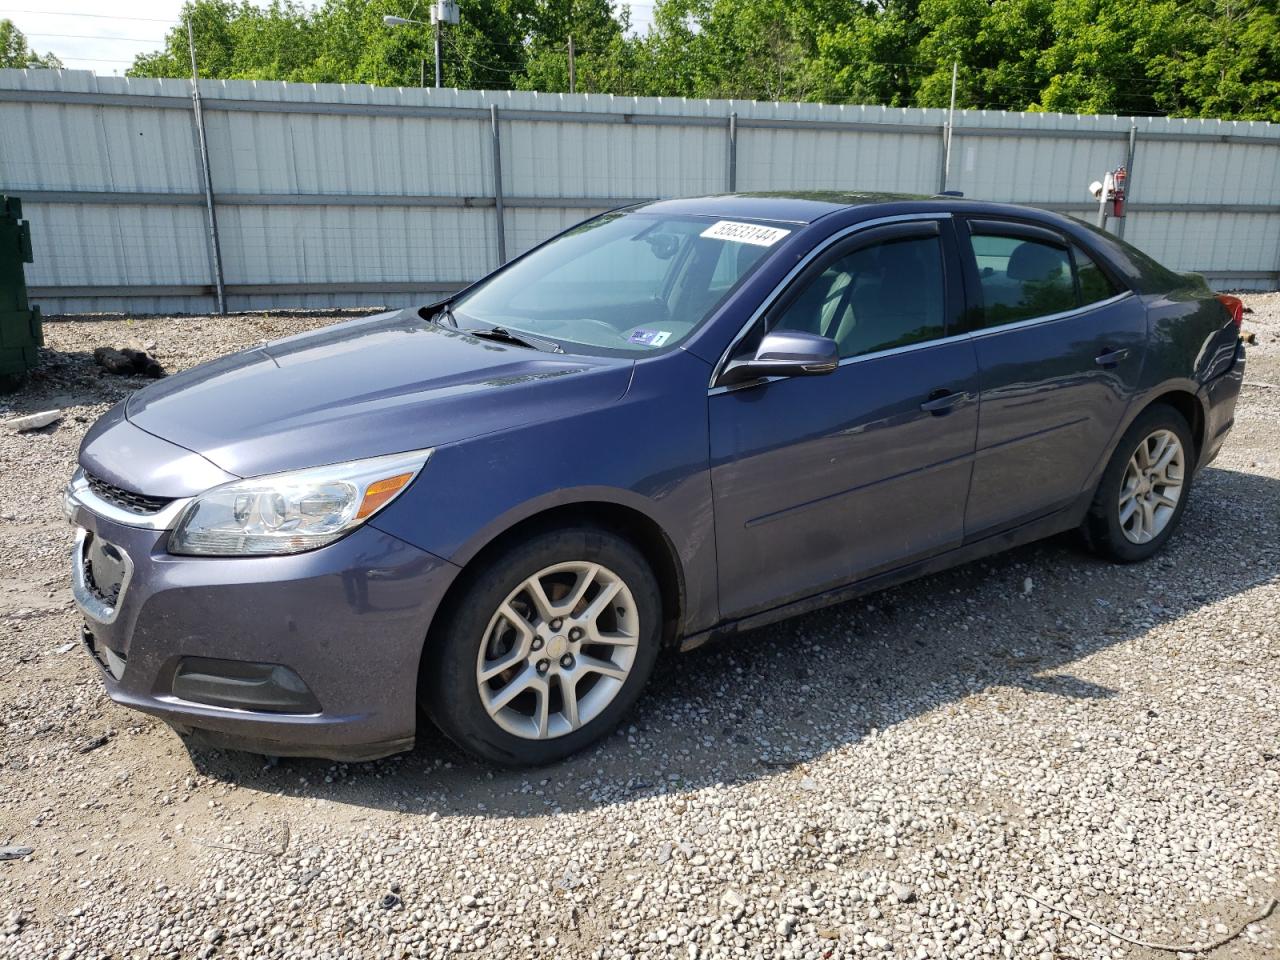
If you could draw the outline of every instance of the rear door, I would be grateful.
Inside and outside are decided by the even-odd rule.
[[[1063,234],[1042,226],[1004,220],[970,219],[959,224],[969,299],[968,317],[979,368],[981,397],[976,456],[965,522],[966,537],[972,540],[1050,513],[1074,502],[1106,451],[1138,386],[1146,344],[1145,306],[1098,263]]]
[[[766,328],[803,330],[836,339],[842,359],[829,375],[775,379],[735,388],[713,387],[709,400],[711,457],[722,616],[741,616],[813,594],[959,545],[963,535],[963,515],[977,427],[977,369],[972,344],[958,328],[964,306],[951,225],[944,217],[862,229],[817,256],[747,334],[737,351],[750,352]]]

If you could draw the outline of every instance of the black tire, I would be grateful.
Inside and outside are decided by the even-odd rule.
[[[1157,402],[1140,414],[1122,436],[1102,476],[1082,528],[1086,542],[1095,553],[1120,563],[1133,563],[1143,561],[1160,551],[1174,533],[1189,499],[1195,467],[1196,452],[1191,431],[1184,417],[1175,408]],[[1120,518],[1119,499],[1129,461],[1141,444],[1159,430],[1168,430],[1176,436],[1184,451],[1185,465],[1181,491],[1172,513],[1159,533],[1146,542],[1136,543],[1125,534]]]
[[[421,708],[445,735],[465,750],[485,760],[505,766],[531,766],[552,763],[574,753],[606,735],[633,706],[652,671],[660,646],[663,615],[660,590],[655,576],[641,553],[627,540],[611,532],[591,526],[540,533],[514,544],[470,571],[458,597],[444,612],[440,627],[432,631],[424,657],[419,688],[422,694]],[[550,739],[530,739],[508,732],[489,715],[481,699],[477,678],[477,658],[491,620],[502,603],[528,578],[552,565],[580,561],[599,563],[622,579],[634,600],[639,617],[635,658],[621,687],[599,715],[572,731]]]

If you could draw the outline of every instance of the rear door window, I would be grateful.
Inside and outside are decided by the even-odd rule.
[[[1070,253],[1067,246],[1016,235],[975,234],[970,236],[982,295],[982,308],[977,327],[984,328],[1070,311],[1078,307]]]

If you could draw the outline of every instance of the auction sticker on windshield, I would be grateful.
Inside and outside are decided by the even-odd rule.
[[[636,329],[629,338],[628,342],[638,344],[656,347],[661,346],[666,343],[670,336],[670,331],[665,331],[642,329]]]
[[[721,220],[701,233],[701,237],[717,239],[768,247],[773,245],[791,232],[790,230],[747,223]]]

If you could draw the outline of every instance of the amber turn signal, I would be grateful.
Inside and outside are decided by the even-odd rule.
[[[410,481],[413,477],[414,473],[403,473],[371,483],[366,489],[363,500],[357,513],[357,519],[362,519],[371,515],[396,496]]]

